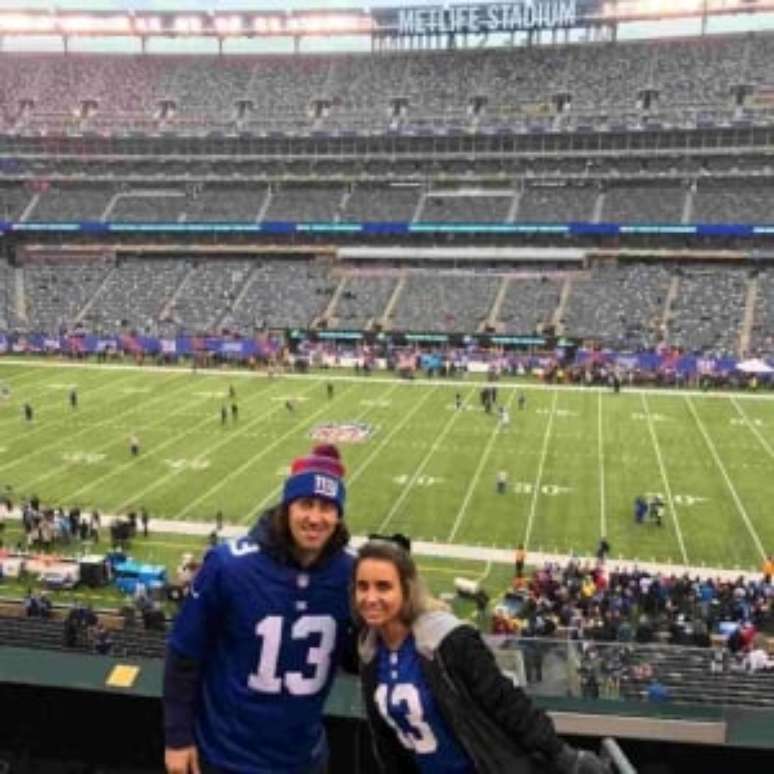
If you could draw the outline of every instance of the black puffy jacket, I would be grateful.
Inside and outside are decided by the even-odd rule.
[[[564,746],[550,718],[532,703],[528,695],[502,674],[491,652],[476,629],[446,612],[432,612],[421,615],[412,628],[424,676],[444,719],[480,774],[535,774],[554,770],[547,764],[560,754]],[[363,696],[377,759],[384,774],[409,774],[419,771],[412,752],[403,747],[393,731],[382,718],[374,699],[377,683],[376,632],[367,630],[361,639],[359,647]]]

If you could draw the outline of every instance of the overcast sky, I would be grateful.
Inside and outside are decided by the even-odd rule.
[[[37,9],[48,9],[54,6],[64,9],[85,10],[136,10],[153,11],[228,10],[277,11],[281,9],[358,8],[385,6],[442,5],[436,0],[412,0],[408,2],[354,2],[350,0],[285,0],[281,3],[250,0],[52,0],[0,0],[0,10]],[[699,20],[684,21],[653,24],[623,25],[620,30],[620,38],[681,35],[699,33]],[[745,14],[735,17],[717,17],[710,22],[709,32],[740,31],[754,29],[774,29],[774,14]],[[201,38],[161,39],[149,40],[148,49],[149,53],[162,52],[190,53],[205,52],[217,53],[216,41]],[[323,51],[366,50],[370,47],[367,37],[306,38],[302,44],[302,52]],[[255,39],[230,39],[225,46],[226,53],[266,53],[291,50],[292,42],[287,39]],[[70,44],[70,51],[139,51],[139,40],[102,38],[92,39],[74,38]],[[56,38],[22,38],[8,37],[3,40],[3,50],[61,50],[61,41]],[[667,7],[673,7],[683,2],[696,7],[696,0],[668,0]],[[643,0],[652,9],[653,0]]]

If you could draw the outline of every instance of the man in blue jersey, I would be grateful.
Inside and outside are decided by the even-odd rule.
[[[293,462],[280,504],[265,512],[248,536],[211,548],[195,578],[169,639],[164,679],[165,765],[169,774],[243,773],[258,774],[316,774],[325,770],[328,753],[321,713],[337,666],[352,641],[348,595],[353,559],[344,549],[350,537],[342,520],[345,502],[344,469],[336,446],[320,445]]]

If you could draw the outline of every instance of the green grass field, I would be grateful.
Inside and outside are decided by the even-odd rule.
[[[357,380],[332,377],[336,394],[328,400],[324,376],[276,378],[237,372],[201,373],[84,367],[0,360],[0,381],[11,388],[11,397],[0,405],[0,486],[12,485],[16,499],[36,492],[44,502],[119,512],[143,505],[156,517],[211,523],[220,508],[227,522],[249,524],[259,510],[277,500],[288,462],[310,448],[312,429],[326,423],[366,423],[372,432],[364,442],[341,444],[348,471],[348,522],[353,533],[402,530],[416,539],[510,548],[522,541],[531,550],[591,553],[603,532],[613,546],[613,556],[718,567],[758,568],[764,554],[774,550],[774,404],[768,395],[713,395],[625,390],[623,394],[526,385],[526,409],[518,410],[512,385],[501,383],[498,398],[510,410],[510,427],[500,428],[495,415],[485,415],[477,399],[481,382],[400,382],[377,376]],[[659,492],[666,503],[664,526],[634,525],[632,504],[635,495]],[[237,390],[240,418],[222,428],[219,414],[230,384]],[[143,447],[137,460],[129,455],[128,438],[134,431]],[[508,493],[495,493],[497,471],[508,471]],[[79,408],[71,411],[67,396],[72,385],[78,388]],[[22,403],[35,407],[34,422],[23,421]],[[459,389],[466,404],[456,412],[454,396]],[[287,398],[295,399],[295,413],[285,408]]]

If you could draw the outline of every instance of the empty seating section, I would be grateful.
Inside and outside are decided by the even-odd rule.
[[[774,185],[758,184],[752,180],[715,182],[700,181],[694,198],[693,217],[694,222],[759,223],[774,223]]]
[[[36,84],[45,60],[32,56],[15,56],[11,58],[3,57],[0,61],[0,114],[3,118],[3,122],[14,119],[20,112],[22,100],[30,100],[37,94]],[[96,62],[92,60],[91,67],[95,68]]]
[[[664,645],[650,645],[646,647],[627,647],[633,667],[622,671],[620,686],[620,694],[623,699],[647,699],[650,678],[638,676],[636,665],[647,665],[647,674],[652,674],[667,690],[671,702],[681,704],[705,704],[755,707],[760,709],[774,707],[774,673],[761,671],[753,674],[738,670],[713,671],[713,651],[706,648],[689,648]]]
[[[325,119],[325,126],[331,128],[379,129],[385,127],[392,118],[391,98],[405,96],[403,85],[408,73],[409,58],[401,55],[388,55],[377,57],[366,55],[346,55],[337,59],[332,69],[328,95],[332,102],[329,116]]]
[[[752,36],[716,35],[671,41],[569,44],[440,51],[389,52],[371,56],[365,54],[228,56],[165,56],[16,54],[0,63],[0,112],[7,127],[59,130],[116,128],[157,131],[160,126],[198,133],[211,129],[250,129],[258,131],[308,131],[314,129],[376,130],[399,126],[443,125],[448,128],[502,123],[523,128],[535,122],[547,125],[557,116],[568,125],[611,120],[641,122],[643,92],[651,93],[650,115],[678,123],[683,116],[732,116],[734,109],[732,87],[744,83],[757,88],[774,85],[774,36],[766,33]],[[752,98],[744,107],[748,113],[771,108]]]
[[[748,283],[747,270],[739,268],[705,266],[682,268],[678,295],[672,305],[668,329],[669,342],[690,351],[735,354],[738,345]]]
[[[757,291],[754,320],[751,335],[750,347],[755,354],[774,355],[774,274],[769,269],[761,271],[758,275]]]
[[[214,260],[199,261],[194,271],[187,276],[174,300],[171,312],[171,316],[179,330],[189,333],[204,333],[212,331],[213,327],[233,304],[250,273],[252,265],[249,261]]]
[[[513,200],[513,195],[496,196],[492,195],[434,195],[430,194],[426,197],[420,216],[421,221],[433,221],[456,222],[464,221],[481,222],[502,222],[507,219]]]
[[[12,317],[14,293],[13,282],[13,271],[5,260],[0,260],[0,331],[8,330],[9,326],[9,321]]]
[[[175,115],[172,120],[205,118],[207,125],[225,124],[235,118],[237,100],[246,98],[254,64],[250,60],[238,57],[202,57],[195,60],[184,59],[162,71],[158,86],[156,98],[175,100]]]
[[[482,68],[485,64],[485,54],[478,52],[466,52],[459,54],[448,52],[433,53],[428,52],[413,54],[409,60],[406,76],[402,85],[408,98],[406,122],[411,125],[440,125],[460,128],[466,124],[470,99],[478,95]]]
[[[221,222],[225,221],[255,223],[267,194],[267,187],[256,184],[245,184],[241,187],[233,186],[208,184],[191,196],[186,203],[185,220],[191,222]]]
[[[114,263],[92,261],[59,263],[29,262],[23,265],[24,315],[17,310],[14,267],[0,261],[0,331],[14,328],[55,333],[78,322],[98,333],[130,328],[141,333],[212,333],[220,326],[248,334],[259,327],[309,327],[326,311],[343,275],[346,280],[329,317],[338,329],[363,329],[381,320],[399,280],[392,270],[330,269],[327,265],[285,260],[190,258],[186,259],[127,259]],[[750,279],[748,268],[734,266],[596,261],[589,271],[567,275],[560,272],[538,275],[532,269],[519,273],[466,270],[409,271],[388,322],[396,330],[474,332],[487,322],[503,282],[507,283],[494,320],[502,332],[527,335],[557,321],[564,335],[595,339],[622,351],[650,350],[662,342],[690,351],[732,355],[738,350]],[[774,273],[761,268],[751,330],[750,349],[757,353],[774,354]],[[569,279],[569,292],[559,313],[563,288]],[[667,311],[671,286],[673,295]]]
[[[610,185],[606,190],[601,215],[602,221],[637,223],[681,223],[686,197],[686,189],[680,185],[650,184],[644,185],[628,184]]]
[[[520,335],[524,335],[536,332],[540,326],[550,322],[553,314],[559,303],[561,291],[561,280],[553,280],[547,277],[511,277],[498,314],[498,321],[504,326],[504,332]]]
[[[159,191],[145,194],[139,192],[121,195],[115,201],[109,213],[109,220],[117,222],[178,222],[183,215],[188,205],[187,197],[180,192],[172,191]]]
[[[0,186],[0,217],[4,220],[20,220],[31,200],[33,194],[22,185],[13,184]]]
[[[257,328],[308,326],[325,310],[336,288],[337,279],[328,277],[328,270],[324,267],[288,261],[273,261],[256,267],[246,290],[232,310],[224,319],[224,327],[234,327],[247,333]]]
[[[653,43],[628,43],[623,46],[611,47],[607,44],[595,44],[570,48],[563,89],[572,97],[571,110],[583,114],[636,113],[639,91],[648,84],[652,65],[651,53]]]
[[[43,332],[57,333],[61,328],[71,326],[86,303],[98,289],[110,270],[110,265],[99,262],[90,263],[56,264],[29,264],[24,268],[25,280],[25,304],[29,328]]]
[[[118,264],[96,297],[86,316],[87,325],[93,329],[115,331],[125,327],[141,333],[151,333],[156,331],[160,313],[177,288],[189,269],[188,263],[184,261],[153,259],[124,261]]]
[[[470,272],[450,274],[434,273],[413,273],[409,275],[392,312],[392,327],[400,330],[473,332],[487,319],[500,284],[500,276],[477,274]]]
[[[774,36],[766,35],[758,35],[753,39],[749,54],[749,63],[745,81],[754,84],[756,93],[754,101],[770,111],[774,106],[771,101],[771,88],[774,84]]]
[[[52,111],[72,115],[80,108],[83,101],[95,101],[101,110],[117,117],[150,115],[157,109],[154,100],[159,75],[175,67],[172,59],[166,61],[154,57],[70,55],[66,57],[37,57],[38,67],[31,95],[36,101],[32,112]],[[196,61],[190,58],[189,67]]]
[[[509,122],[515,119],[537,118],[551,114],[550,96],[564,89],[563,75],[569,55],[567,47],[545,47],[500,52],[490,55],[487,65],[485,86],[488,99],[484,122]]]
[[[334,312],[334,316],[337,322],[336,327],[340,329],[353,329],[358,330],[365,329],[370,321],[380,319],[385,310],[397,283],[396,276],[387,276],[348,274],[342,294],[339,297]]]
[[[589,276],[574,279],[571,292],[561,320],[568,335],[595,338],[613,347],[629,351],[645,350],[654,346],[659,342],[661,323],[671,278],[669,271],[662,265],[637,264],[618,266],[613,264],[601,263],[594,266]]]
[[[593,186],[560,185],[542,186],[533,185],[525,189],[520,199],[516,220],[522,222],[550,222],[591,221],[599,190]]]
[[[731,105],[731,86],[739,84],[744,76],[742,67],[746,49],[744,38],[713,39],[709,38],[697,38],[693,40],[662,42],[654,46],[653,54],[655,61],[653,79],[659,94],[659,105],[669,109],[718,107]]]
[[[294,57],[290,56],[257,57],[245,97],[254,103],[254,112],[245,123],[246,127],[264,131],[309,130],[313,125],[312,99],[323,97],[332,61],[331,57],[317,56]]]
[[[85,183],[81,184],[59,184],[52,186],[39,197],[34,207],[27,217],[27,221],[56,221],[67,222],[92,220],[97,221],[101,220],[111,198],[115,192],[111,186],[94,183]]]
[[[406,222],[411,221],[416,210],[420,194],[418,187],[393,187],[357,185],[349,196],[342,214],[342,219],[356,222],[369,221],[391,221]]]
[[[305,187],[288,185],[280,187],[273,192],[270,204],[263,220],[276,221],[332,221],[337,215],[344,191],[342,187],[318,186],[314,187],[310,186]]]
[[[46,619],[4,614],[0,616],[0,641],[3,646],[32,648],[48,650],[60,650],[84,652],[95,652],[94,635],[92,631],[80,628],[75,632],[74,642],[65,643],[65,621],[61,618]],[[165,654],[166,639],[165,632],[130,626],[117,627],[114,625],[110,627],[110,635],[112,642],[111,655],[161,659]]]

